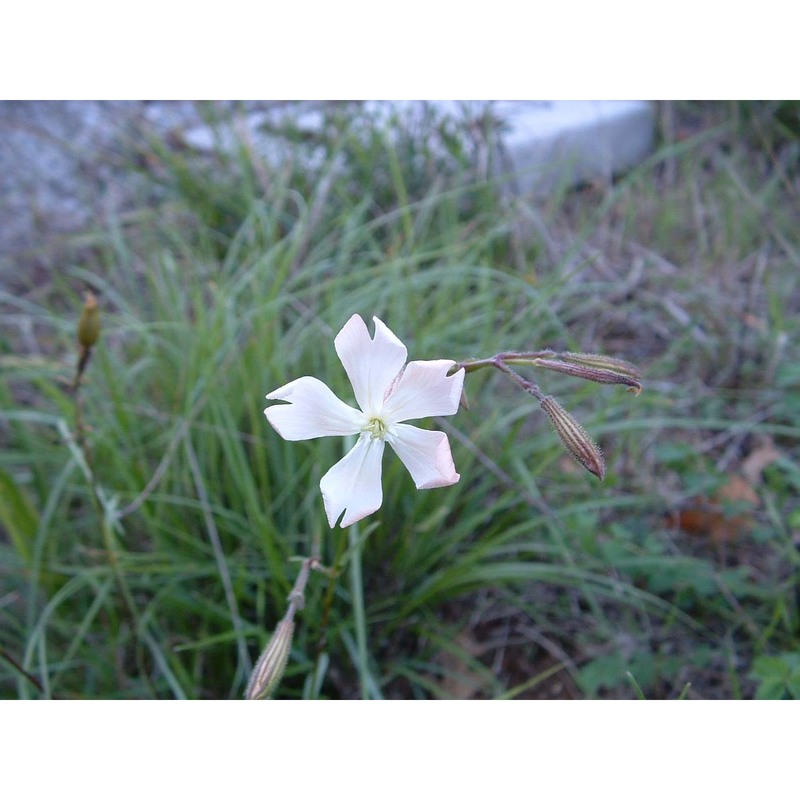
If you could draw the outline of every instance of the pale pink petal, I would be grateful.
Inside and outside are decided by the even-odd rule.
[[[377,317],[373,317],[375,328],[375,337],[371,339],[366,325],[360,316],[354,314],[344,326],[336,337],[334,342],[337,353],[344,366],[353,388],[357,402],[367,416],[372,416],[380,411],[386,394],[405,363],[407,356],[406,347]]]
[[[427,431],[408,425],[396,424],[386,438],[412,476],[417,489],[424,489],[448,486],[458,482],[461,476],[456,472],[447,436],[442,431]]]
[[[324,436],[347,435],[359,432],[365,423],[363,414],[339,400],[325,384],[316,378],[306,376],[295,380],[266,395],[268,400],[286,400],[288,404],[273,405],[265,409],[266,418],[283,438],[292,441],[311,439]]]
[[[464,372],[463,368],[448,378],[447,374],[456,362],[449,360],[435,360],[433,361],[415,361],[408,364],[403,373],[383,407],[383,417],[390,422],[398,422],[435,416],[445,416],[455,414],[458,409],[464,381]]]
[[[320,484],[326,513],[331,528],[335,527],[337,521],[344,511],[340,527],[346,527],[374,512],[381,506],[382,500],[381,473],[384,441],[365,434],[360,436],[354,447],[322,477]]]

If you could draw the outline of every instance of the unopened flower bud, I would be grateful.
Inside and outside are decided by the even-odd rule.
[[[85,303],[77,327],[77,336],[79,344],[86,349],[90,348],[95,345],[98,340],[100,332],[100,321],[98,308],[96,298],[92,292],[87,292]]]
[[[283,619],[278,624],[267,646],[256,663],[245,694],[247,700],[268,699],[277,687],[284,673],[290,652],[294,629],[294,623],[292,619]]]
[[[622,384],[628,386],[630,391],[634,392],[638,395],[642,389],[642,383],[627,372],[581,363],[573,363],[573,359],[568,359],[566,354],[561,356],[564,360],[559,360],[547,358],[538,358],[533,363],[537,366],[595,382],[609,384]],[[627,363],[615,359],[608,359],[609,361],[623,364]],[[598,360],[606,357],[597,356]]]
[[[605,465],[602,453],[580,424],[551,396],[545,396],[541,402],[541,407],[545,410],[562,442],[568,451],[589,471],[602,480],[605,472]]]
[[[568,352],[558,355],[562,360],[577,364],[609,371],[617,374],[626,376],[633,379],[635,384],[630,384],[630,391],[635,391],[638,395],[641,391],[641,372],[635,365],[622,359],[599,354],[575,353]],[[638,385],[638,391],[635,390]]]

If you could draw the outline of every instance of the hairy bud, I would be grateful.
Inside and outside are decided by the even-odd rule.
[[[576,353],[560,353],[560,358],[567,362],[610,372],[622,378],[627,377],[630,381],[619,380],[616,382],[628,384],[628,391],[638,395],[642,392],[641,373],[637,367],[629,362],[622,359],[598,354]]]
[[[545,396],[541,402],[541,407],[545,410],[562,442],[568,451],[589,471],[602,481],[605,471],[605,465],[602,453],[580,424],[551,396]]]
[[[622,359],[600,354],[594,354],[566,352],[558,355],[562,359],[574,363],[609,370],[620,374],[624,374],[634,378],[642,378],[641,373],[636,366]]]
[[[628,390],[638,395],[642,390],[642,385],[638,371],[634,366],[622,360],[599,355],[563,353],[554,358],[537,358],[533,363],[537,366],[595,382],[609,384],[622,384],[628,386]]]
[[[268,699],[277,687],[284,673],[290,652],[294,629],[294,623],[292,619],[285,618],[279,622],[274,633],[255,666],[245,693],[245,699],[251,700]]]

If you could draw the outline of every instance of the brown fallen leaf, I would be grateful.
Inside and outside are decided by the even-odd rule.
[[[732,541],[751,531],[753,524],[753,512],[758,506],[760,501],[758,495],[746,479],[738,475],[732,475],[721,489],[712,498],[696,497],[689,500],[684,508],[672,516],[676,526],[688,534],[709,537],[716,545]],[[734,514],[725,507],[733,503],[745,507]]]

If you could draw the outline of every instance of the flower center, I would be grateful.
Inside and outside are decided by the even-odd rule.
[[[375,416],[369,419],[367,423],[362,429],[362,431],[370,434],[371,439],[383,439],[388,431],[388,425],[384,420]]]

